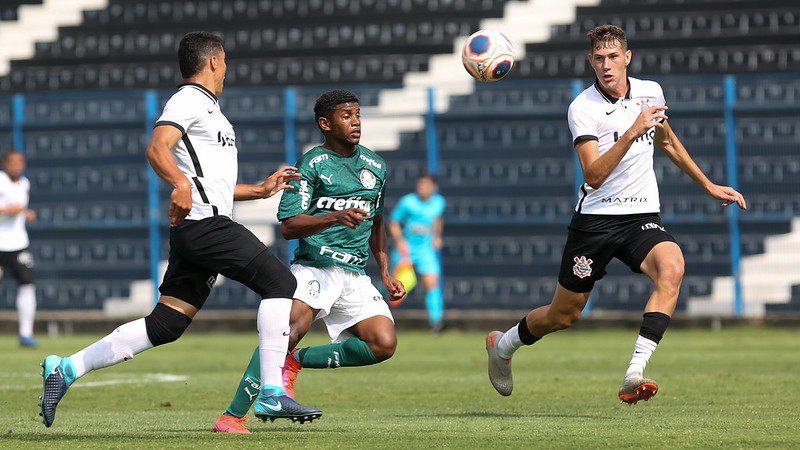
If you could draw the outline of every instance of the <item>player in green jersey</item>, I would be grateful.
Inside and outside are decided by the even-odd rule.
[[[293,396],[296,377],[301,368],[333,368],[374,364],[392,357],[397,346],[393,319],[387,303],[364,270],[370,250],[374,255],[384,288],[393,301],[405,296],[405,287],[390,274],[387,240],[383,217],[383,198],[385,190],[386,162],[375,153],[360,144],[361,128],[359,100],[352,92],[333,90],[320,95],[314,107],[316,121],[325,139],[323,143],[304,154],[296,163],[302,179],[290,183],[295,189],[285,190],[278,211],[283,236],[287,239],[299,239],[291,269],[298,282],[291,313],[289,352],[285,361],[283,382],[287,395]],[[231,404],[216,423],[212,431],[250,434],[244,424],[246,414],[259,392],[259,351],[257,347],[244,374]],[[295,348],[315,319],[324,319],[332,344]],[[257,404],[254,415],[261,418]]]

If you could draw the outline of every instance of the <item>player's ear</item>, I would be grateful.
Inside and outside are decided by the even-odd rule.
[[[325,131],[331,131],[331,128],[329,119],[323,116],[318,119],[318,124],[321,129]]]
[[[219,63],[217,55],[212,55],[209,59],[209,65],[212,70],[216,70],[218,66]]]
[[[625,56],[626,60],[625,66],[628,66],[631,60],[632,53],[630,49],[625,52]]]

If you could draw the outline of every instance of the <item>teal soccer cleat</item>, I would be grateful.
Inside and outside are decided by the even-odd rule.
[[[41,365],[45,371],[42,372],[43,380],[43,394],[40,398],[41,416],[46,427],[50,427],[54,421],[56,406],[66,393],[68,388],[74,381],[75,370],[69,357],[62,358],[56,355],[49,355]]]
[[[322,411],[316,408],[304,406],[299,404],[293,399],[286,395],[277,395],[275,396],[259,396],[258,400],[254,408],[254,413],[257,418],[263,421],[269,420],[272,421],[279,418],[289,419],[293,421],[299,421],[301,424],[307,421],[310,422],[322,416]]]

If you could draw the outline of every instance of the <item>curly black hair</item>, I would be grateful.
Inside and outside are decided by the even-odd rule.
[[[314,107],[315,119],[318,125],[320,116],[330,119],[337,106],[344,103],[359,103],[358,97],[353,93],[349,91],[340,89],[336,89],[323,93],[317,100]]]

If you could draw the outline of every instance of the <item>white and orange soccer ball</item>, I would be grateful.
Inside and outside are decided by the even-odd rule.
[[[509,73],[514,63],[514,53],[512,44],[506,36],[495,30],[479,30],[471,35],[464,44],[462,51],[462,63],[469,74],[478,81],[485,82],[492,82],[500,80]]]

